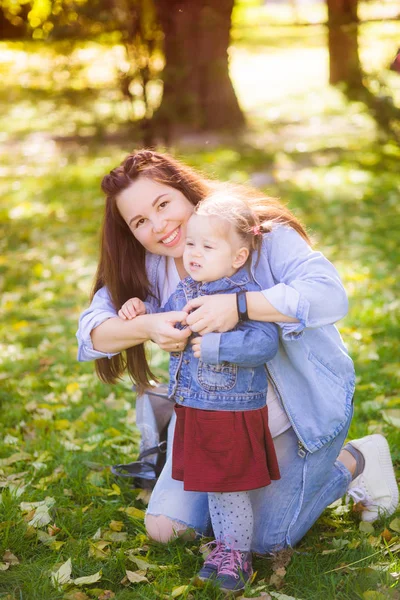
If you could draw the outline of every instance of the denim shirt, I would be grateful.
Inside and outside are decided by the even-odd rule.
[[[189,342],[183,352],[171,353],[169,370],[170,378],[168,394],[177,402],[189,407],[210,410],[253,410],[265,406],[268,386],[268,378],[265,364],[277,353],[279,340],[277,326],[273,323],[249,321],[236,325],[234,330],[224,333],[217,337],[211,334],[202,335],[201,348],[202,359],[195,358]],[[247,270],[244,267],[231,276],[203,284],[188,277],[181,281],[176,290],[164,307],[164,311],[182,310],[188,301],[202,295],[236,293],[240,291],[261,291],[260,287],[250,280]]]
[[[288,226],[278,225],[271,232],[264,234],[260,256],[253,255],[251,273],[253,279],[261,288],[263,294],[276,310],[284,314],[299,319],[297,323],[278,323],[280,338],[278,352],[267,364],[268,373],[301,445],[310,452],[314,452],[335,438],[348,422],[352,411],[352,400],[355,383],[354,367],[346,348],[334,324],[346,315],[348,307],[347,297],[336,269],[320,252],[313,250],[295,230]],[[77,334],[79,346],[78,359],[84,361],[113,355],[93,350],[90,332],[108,318],[116,317],[117,313],[106,288],[101,288],[95,295],[89,308],[82,313]],[[166,264],[163,256],[148,254],[146,258],[146,268],[154,297],[149,300],[156,304],[165,275]],[[212,333],[217,339],[222,334]]]

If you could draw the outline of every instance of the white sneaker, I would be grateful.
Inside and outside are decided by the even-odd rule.
[[[389,448],[386,438],[379,434],[374,434],[355,440],[351,440],[350,444],[362,453],[365,461],[364,471],[352,481],[347,492],[347,496],[353,498],[354,502],[362,504],[365,509],[360,516],[363,521],[373,522],[380,517],[393,514],[397,507],[399,499],[399,493]]]

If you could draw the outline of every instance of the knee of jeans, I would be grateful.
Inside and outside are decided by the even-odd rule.
[[[166,543],[184,534],[188,531],[188,526],[173,520],[163,515],[158,515],[158,516],[147,514],[145,518],[145,525],[148,536],[154,540],[162,543]]]

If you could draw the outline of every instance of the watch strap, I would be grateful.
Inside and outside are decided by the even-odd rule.
[[[237,308],[239,320],[239,322],[247,321],[249,319],[247,309],[247,304],[246,291],[244,290],[240,290],[236,295]]]

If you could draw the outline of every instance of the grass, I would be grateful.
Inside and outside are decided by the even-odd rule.
[[[103,74],[107,81],[90,81],[84,52],[76,63],[76,74],[55,93],[46,85],[46,69],[50,69],[54,84],[56,72],[65,72],[64,56],[57,48],[2,43],[2,133],[0,192],[5,200],[0,207],[1,354],[0,501],[0,564],[0,598],[11,600],[166,598],[219,599],[223,596],[213,588],[197,589],[189,582],[201,563],[199,543],[180,540],[163,547],[145,538],[143,519],[147,496],[112,477],[108,465],[131,460],[137,453],[139,436],[135,426],[134,398],[128,379],[113,387],[98,382],[91,364],[77,364],[74,336],[79,312],[86,306],[96,261],[103,203],[98,181],[136,143],[122,136],[118,143],[102,143],[88,137],[82,142],[66,135],[115,130],[121,104],[113,91],[111,66]],[[292,54],[290,68],[287,60],[289,49],[277,44],[269,63],[252,48],[249,29],[232,49],[232,71],[237,91],[248,115],[249,129],[239,141],[213,137],[178,141],[173,150],[192,164],[221,179],[261,182],[269,193],[281,196],[306,224],[316,244],[337,265],[350,297],[350,313],[339,326],[357,365],[356,408],[350,438],[377,431],[386,434],[398,469],[400,465],[399,324],[398,301],[399,148],[378,138],[374,123],[359,105],[347,105],[340,92],[325,87],[323,41]],[[400,513],[371,527],[360,526],[357,515],[338,506],[327,509],[296,549],[281,580],[280,594],[305,600],[377,600],[398,597]],[[256,557],[257,578],[246,596],[279,593],[269,581],[275,567],[270,558]],[[93,584],[53,586],[49,575],[72,558],[72,579],[101,572],[101,579]],[[49,497],[40,527],[30,524],[38,513],[23,503],[43,501]],[[149,582],[128,583],[125,571],[140,572]],[[167,358],[156,351],[153,360],[160,373],[166,370]],[[102,65],[102,48],[91,44],[90,60]],[[400,87],[393,74],[384,74],[396,98]],[[374,37],[386,44],[384,23]],[[260,66],[266,64],[270,77],[259,80]],[[380,68],[385,68],[387,50],[380,52]],[[9,549],[20,564],[10,564]]]

